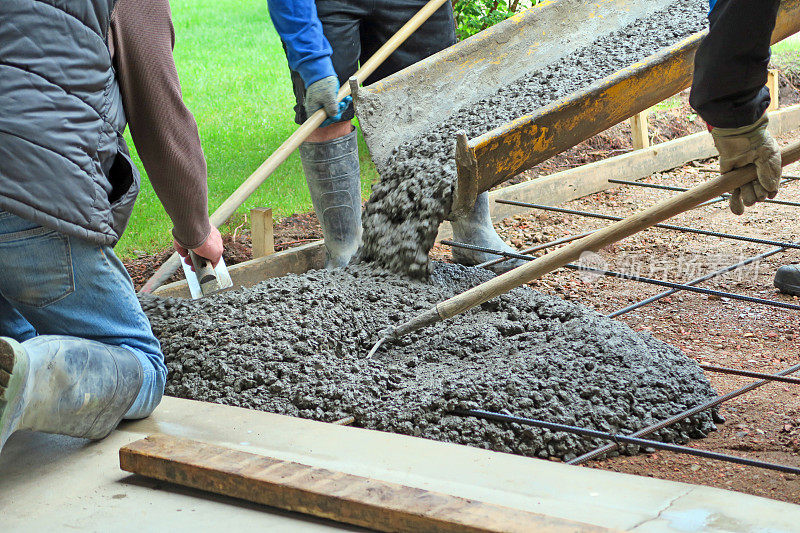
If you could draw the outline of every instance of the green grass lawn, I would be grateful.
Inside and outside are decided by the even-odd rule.
[[[175,58],[182,85],[185,102],[197,120],[208,165],[210,209],[214,211],[296,128],[293,119],[294,101],[285,57],[277,34],[271,24],[265,0],[171,0],[176,37]],[[299,157],[296,152],[264,183],[232,220],[232,224],[241,224],[245,211],[252,207],[271,207],[277,217],[310,210],[311,204]],[[121,258],[129,258],[139,252],[153,252],[171,245],[171,223],[147,180],[143,179],[142,189],[128,229],[116,249]],[[378,177],[361,138],[363,195],[367,196],[370,184]],[[137,165],[144,175],[144,171],[130,138],[126,135]]]
[[[800,34],[796,34],[772,46],[773,59],[780,62],[788,59],[789,60],[795,62],[800,59]]]

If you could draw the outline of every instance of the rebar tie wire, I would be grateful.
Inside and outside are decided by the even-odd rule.
[[[505,422],[544,428],[553,431],[559,431],[591,438],[595,438],[613,441],[612,446],[619,447],[623,443],[658,449],[700,457],[794,474],[800,474],[800,468],[791,466],[772,463],[684,446],[630,436],[609,433],[580,427],[556,423],[535,419],[524,418],[488,411],[471,409],[451,411],[455,415],[467,417],[473,417],[500,422]],[[570,461],[568,464],[575,464]]]
[[[595,268],[572,264],[568,264],[564,267],[574,270],[598,273],[602,275],[670,288],[677,291],[684,290],[696,293],[744,301],[759,304],[800,311],[800,305],[766,299],[711,289],[695,287],[689,285],[664,281]],[[536,259],[529,256],[517,253],[501,251],[469,244],[448,240],[442,240],[441,244],[512,258],[530,261]]]

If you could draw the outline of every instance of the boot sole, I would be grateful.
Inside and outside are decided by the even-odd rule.
[[[779,289],[782,293],[794,296],[800,296],[800,286],[791,284],[776,282],[775,287]]]
[[[22,347],[14,341],[0,338],[0,368],[9,375],[7,384],[0,398],[0,452],[10,436],[15,430],[22,415],[22,393],[28,376],[29,362]]]

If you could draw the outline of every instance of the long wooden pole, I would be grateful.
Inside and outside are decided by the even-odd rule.
[[[580,258],[584,252],[594,252],[717,197],[756,179],[756,169],[754,165],[749,165],[715,178],[656,204],[649,208],[599,230],[562,248],[549,253],[442,302],[392,330],[388,335],[379,340],[370,353],[370,357],[385,340],[396,338],[439,321],[448,319],[544,275]],[[796,142],[782,151],[782,166],[787,165],[800,160],[800,142]]]
[[[210,218],[213,225],[219,228],[255,191],[306,139],[314,131],[319,128],[327,117],[325,111],[321,109],[313,114],[213,212]],[[422,8],[369,58],[353,76],[361,82],[372,74],[389,56],[435,12],[448,0],[431,0]],[[180,267],[180,256],[174,252],[159,268],[140,290],[141,293],[150,293],[164,283]],[[339,102],[351,93],[349,84],[345,84],[338,90]]]

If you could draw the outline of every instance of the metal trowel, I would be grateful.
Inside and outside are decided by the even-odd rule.
[[[194,271],[185,261],[181,261],[182,266],[186,277],[192,299],[198,299],[213,294],[225,289],[232,287],[233,283],[223,258],[221,258],[216,267],[212,267],[211,263],[206,259],[197,255],[193,251],[189,251],[190,257],[194,266]]]

